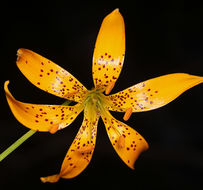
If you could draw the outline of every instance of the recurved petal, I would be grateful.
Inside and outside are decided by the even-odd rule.
[[[125,29],[124,22],[123,18],[118,9],[115,9],[114,11],[105,17],[103,21],[96,41],[93,58],[93,67],[92,65],[93,78],[95,87],[104,91],[109,85],[113,87],[115,83],[118,78],[121,71],[124,59],[125,49]],[[110,93],[110,92],[112,88],[106,91],[106,94]]]
[[[59,174],[41,178],[42,182],[55,182],[60,178],[66,178],[66,179],[75,177],[81,173],[87,166],[89,164],[92,157],[95,146],[96,141],[97,125],[100,116],[95,113],[90,112],[89,110],[85,109],[84,112],[84,119],[82,124],[75,138],[66,155],[62,164],[61,169]]]
[[[148,149],[148,144],[142,136],[136,131],[130,127],[123,123],[117,120],[108,112],[104,115],[102,115],[102,118],[104,123],[110,140],[115,150],[124,163],[132,169],[134,169],[134,163],[137,159],[141,152],[146,151],[144,150]]]
[[[84,94],[87,90],[75,77],[65,70],[51,61],[30,50],[26,49],[19,49],[17,53],[18,56],[17,61],[17,65],[21,71],[30,82],[39,88],[47,92],[60,97],[78,102],[80,102],[81,101]]]
[[[24,103],[17,100],[13,97],[8,88],[9,81],[6,81],[4,85],[5,92],[8,103],[13,114],[20,123],[29,128],[38,131],[48,131],[52,133],[54,133],[58,130],[59,130],[71,124],[82,110],[84,108],[79,103],[74,106],[70,106],[50,105],[43,105]]]
[[[117,93],[109,96],[110,105],[109,109],[113,111],[126,112],[131,107],[133,112],[138,112],[152,110],[163,106],[167,104],[172,101],[184,92],[189,89],[203,82],[203,77],[196,76],[183,73],[176,73],[172,74],[165,75],[142,82],[124,90]]]

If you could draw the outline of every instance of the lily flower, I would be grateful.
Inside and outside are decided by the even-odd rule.
[[[72,75],[68,72],[53,62],[27,49],[19,49],[17,53],[17,65],[21,71],[30,82],[39,88],[47,92],[62,98],[76,102],[74,106],[56,105],[40,105],[20,102],[13,97],[8,88],[9,81],[6,81],[4,86],[7,100],[12,111],[17,120],[25,126],[33,130],[54,133],[70,125],[81,112],[84,111],[84,118],[81,126],[63,161],[60,172],[57,174],[41,178],[42,182],[56,182],[61,178],[72,178],[80,174],[88,165],[92,157],[96,142],[97,126],[100,117],[102,118],[108,135],[112,145],[119,156],[128,167],[134,169],[134,163],[137,159],[140,153],[148,149],[148,144],[144,138],[135,130],[122,122],[117,120],[111,115],[110,111],[124,112],[124,120],[127,121],[133,112],[140,112],[152,110],[163,106],[169,103],[185,91],[203,82],[203,77],[195,76],[183,73],[178,73],[170,74],[148,80],[137,84],[115,94],[109,95],[117,80],[122,69],[125,53],[125,31],[124,20],[118,9],[116,9],[105,17],[102,23],[96,42],[93,56],[92,69],[92,73],[94,84],[94,90],[89,90]]]

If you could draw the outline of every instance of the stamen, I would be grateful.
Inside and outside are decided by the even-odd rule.
[[[118,140],[118,144],[119,148],[124,148],[125,146],[125,140],[124,136],[120,136]]]
[[[57,132],[59,128],[59,124],[54,124],[56,125],[52,125],[49,130],[50,133],[53,134]]]
[[[111,91],[113,88],[115,84],[116,83],[112,81],[107,87],[105,91],[105,94],[108,95]]]
[[[82,154],[83,153],[89,153],[95,148],[91,145],[88,146],[84,147],[83,147],[78,150],[78,152]]]
[[[130,117],[132,113],[132,108],[130,106],[125,112],[125,114],[123,118],[126,122]]]

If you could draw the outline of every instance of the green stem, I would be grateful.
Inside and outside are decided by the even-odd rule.
[[[69,100],[67,100],[61,105],[65,106],[69,106],[69,104],[73,101]]]
[[[34,130],[30,130],[26,133],[20,138],[9,147],[2,153],[0,155],[0,161],[1,161],[11,153],[25,141],[30,137],[37,131]]]
[[[20,138],[16,141],[2,153],[0,155],[0,162],[5,158],[17,148],[25,141],[29,138],[34,134],[38,131],[36,131],[31,129]],[[66,101],[61,105],[67,106],[73,101],[68,100]]]

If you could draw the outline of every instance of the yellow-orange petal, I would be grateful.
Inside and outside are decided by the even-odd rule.
[[[142,136],[136,131],[130,127],[123,123],[117,120],[108,112],[106,112],[106,114],[101,115],[107,131],[110,140],[115,150],[124,163],[132,169],[134,169],[134,163],[137,159],[141,152],[146,151],[144,150],[148,149],[148,144]]]
[[[184,92],[189,89],[203,82],[203,77],[196,76],[183,73],[175,73],[171,74],[165,75],[142,82],[124,90],[117,93],[109,96],[109,101],[110,105],[109,109],[113,111],[125,112],[130,106],[133,112],[138,112],[152,110],[163,106],[167,104],[172,101]]]
[[[97,125],[99,119],[99,115],[95,113],[93,113],[85,107],[84,114],[84,119],[78,133],[77,134],[65,157],[61,167],[60,173],[57,175],[62,178],[66,178],[66,179],[75,177],[81,173],[87,166],[89,164],[92,157],[96,141]],[[47,182],[49,182],[50,176],[49,176],[45,178],[42,178]],[[50,181],[51,183],[52,181],[52,177]]]
[[[75,77],[65,70],[51,61],[30,50],[22,48],[18,50],[17,54],[18,56],[17,61],[17,65],[18,67],[28,80],[33,84],[39,88],[47,92],[60,97],[78,102],[79,102],[83,99],[84,94],[87,90]]]
[[[92,68],[94,84],[97,89],[101,89],[102,91],[106,91],[105,90],[110,83],[115,83],[118,78],[121,71],[124,59],[125,49],[125,29],[124,22],[123,18],[118,9],[115,9],[115,10],[105,17],[103,21],[99,32],[97,38],[94,51],[93,60],[93,64]]]
[[[56,132],[56,131],[65,127],[71,124],[82,110],[83,108],[79,103],[74,106],[49,105],[44,105],[25,103],[19,101],[14,98],[10,92],[8,88],[9,81],[6,81],[4,85],[5,92],[8,103],[13,114],[20,123],[29,128],[38,131],[48,131],[52,133]]]

